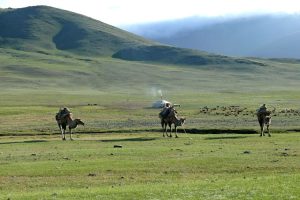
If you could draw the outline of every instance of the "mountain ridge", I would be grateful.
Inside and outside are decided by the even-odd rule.
[[[147,38],[166,44],[183,48],[200,49],[208,52],[230,56],[281,58],[300,58],[300,53],[294,53],[296,52],[300,52],[300,47],[288,49],[288,45],[295,44],[299,41],[299,37],[289,37],[289,35],[293,35],[300,31],[300,14],[286,15],[288,14],[273,15],[264,15],[243,16],[228,18],[192,18],[182,19],[177,25],[174,21],[149,24],[142,24],[125,28],[125,29]],[[160,34],[163,27],[162,23],[167,29],[168,34]],[[282,48],[284,51],[277,51],[272,54],[271,53],[276,45],[278,49]]]

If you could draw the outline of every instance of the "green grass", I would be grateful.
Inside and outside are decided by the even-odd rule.
[[[254,63],[216,64],[193,66],[124,61],[107,57],[88,57],[54,51],[36,53],[0,48],[0,199],[296,199],[300,198],[299,183],[299,117],[298,113],[278,113],[286,108],[298,110],[300,106],[299,79],[299,63],[296,59],[290,62],[258,59],[250,58]],[[180,131],[180,139],[162,138],[158,116],[159,110],[150,108],[153,102],[160,99],[159,90],[163,92],[164,98],[182,106],[178,110],[179,115],[188,118],[185,127],[189,134],[185,135]],[[276,107],[277,114],[272,119],[272,137],[259,138],[256,117],[252,114],[236,116],[213,112],[206,114],[199,112],[205,106],[212,108],[236,105],[247,108],[247,111],[254,112],[262,103]],[[75,141],[62,142],[54,117],[61,106],[68,106],[72,111],[75,118],[81,118],[87,126],[76,128]],[[112,148],[116,144],[124,145],[122,149]],[[250,154],[243,153],[250,150]]]
[[[171,98],[176,95],[204,95],[220,97],[221,96],[227,97],[236,96],[240,99],[244,97],[248,101],[257,101],[256,97],[263,99],[272,98],[279,95],[279,98],[273,100],[280,101],[288,95],[296,95],[299,87],[299,63],[286,63],[276,62],[269,60],[258,60],[258,62],[263,62],[267,66],[263,66],[252,64],[224,64],[196,66],[157,64],[152,64],[141,62],[133,62],[125,61],[109,58],[101,58],[77,56],[71,54],[49,55],[4,49],[0,49],[1,54],[0,75],[1,84],[0,87],[3,93],[7,93],[13,95],[21,93],[45,94],[45,90],[50,94],[80,94],[92,96],[99,94],[135,95],[153,97],[153,91],[162,90],[165,97]]]
[[[240,135],[232,134],[222,134],[218,135],[206,134],[196,134],[180,135],[180,139],[168,138],[163,138],[160,132],[147,133],[141,132],[134,134],[93,134],[77,135],[76,140],[63,142],[57,137],[50,136],[34,137],[2,137],[0,144],[1,149],[0,182],[0,199],[140,199],[296,199],[300,197],[300,190],[296,188],[299,183],[299,138],[297,133],[283,134],[279,133],[270,138],[261,138],[257,135],[249,134]],[[114,144],[123,145],[123,148],[113,148]],[[244,152],[249,150],[249,154]]]

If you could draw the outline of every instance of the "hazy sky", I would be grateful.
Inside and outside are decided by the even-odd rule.
[[[0,0],[0,7],[3,8],[9,7],[16,8],[37,5],[46,5],[72,11],[83,14],[109,24],[117,26],[139,23],[152,22],[196,16],[216,16],[261,13],[272,13],[276,12],[293,13],[297,12],[300,13],[300,0]]]

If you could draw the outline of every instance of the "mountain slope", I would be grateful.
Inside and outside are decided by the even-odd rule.
[[[30,51],[44,50],[62,50],[81,54],[104,55],[111,55],[115,52],[123,48],[130,47],[136,45],[149,45],[154,43],[125,31],[106,24],[78,14],[50,7],[42,6],[37,6],[18,9],[7,9],[0,11],[0,47],[6,47]]]
[[[183,65],[173,65],[161,63],[127,61],[104,57],[90,57],[80,56],[75,54],[66,56],[64,55],[49,55],[38,53],[6,49],[0,48],[0,83],[1,97],[5,99],[5,94],[42,93],[47,99],[47,94],[75,94],[79,93],[92,95],[96,93],[104,93],[115,94],[120,93],[124,94],[133,92],[143,94],[152,92],[152,90],[163,90],[173,94],[186,92],[191,93],[223,92],[227,93],[246,92],[255,93],[265,91],[298,91],[300,86],[298,80],[300,75],[299,64],[299,60],[264,60],[252,59],[252,63],[242,63],[246,60],[240,60],[240,63],[231,63],[230,57],[227,64]],[[258,63],[265,64],[260,66]]]
[[[106,56],[125,60],[153,62],[170,64],[189,65],[224,64],[233,63],[254,64],[248,59],[233,58],[211,54],[200,51],[172,47],[148,40],[141,37],[85,16],[67,11],[45,6],[35,6],[18,9],[5,9],[0,12],[0,47],[49,54],[57,54],[74,53],[78,55],[83,55],[91,57],[100,56]]]
[[[295,46],[292,44],[297,44],[299,40],[300,24],[300,15],[264,15],[262,16],[253,16],[234,18],[228,18],[222,19],[216,18],[208,19],[200,19],[191,18],[183,20],[179,23],[169,22],[170,23],[164,22],[165,27],[168,27],[167,33],[162,33],[162,28],[161,23],[145,25],[138,25],[127,28],[137,34],[167,44],[179,47],[196,49],[231,56],[250,56],[273,57],[287,57],[300,58],[300,46]]]
[[[250,59],[240,58],[235,58],[219,55],[211,54],[190,49],[179,48],[168,46],[164,46],[155,45],[151,46],[141,46],[123,49],[115,53],[112,57],[114,58],[118,58],[126,60],[137,61],[148,61],[171,64],[188,65],[218,65],[239,64],[250,64],[264,66],[265,64],[259,61],[254,61]],[[245,66],[240,65],[244,68]]]
[[[7,9],[0,11],[0,21],[1,25],[0,34],[0,81],[1,99],[11,96],[6,102],[20,98],[25,99],[22,94],[31,95],[30,99],[35,98],[34,94],[39,93],[43,102],[48,102],[47,96],[53,94],[54,99],[59,96],[62,102],[69,102],[65,94],[75,95],[82,94],[82,103],[86,102],[86,95],[92,96],[97,93],[116,94],[121,93],[127,95],[134,93],[140,95],[157,90],[168,91],[169,94],[202,94],[218,92],[223,93],[250,93],[279,91],[297,91],[299,87],[299,60],[270,60],[250,58],[235,58],[188,49],[178,48],[149,41],[135,35],[81,15],[48,7],[39,6],[21,9]]]

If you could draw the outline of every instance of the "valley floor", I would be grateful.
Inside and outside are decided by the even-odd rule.
[[[294,132],[286,133],[275,132],[272,137],[260,137],[256,134],[236,134],[232,133],[208,134],[180,134],[180,138],[163,138],[161,132],[142,132],[131,133],[76,134],[74,141],[61,141],[59,135],[13,136],[0,136],[0,199],[140,199],[271,199],[300,199],[299,183],[300,177],[300,140],[299,133]],[[118,144],[123,148],[113,148]]]

